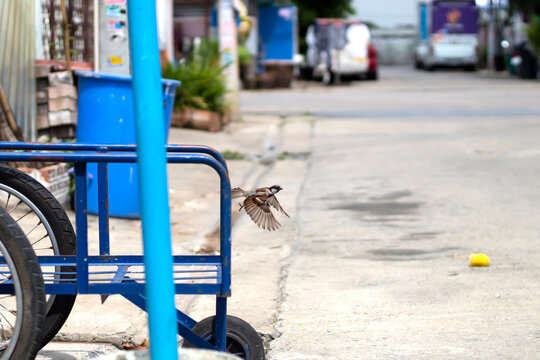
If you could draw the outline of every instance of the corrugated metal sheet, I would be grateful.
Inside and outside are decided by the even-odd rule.
[[[33,16],[35,7],[35,0],[0,0],[0,81],[7,96],[17,122],[28,140],[35,141],[36,107],[34,68],[35,54],[35,17]]]

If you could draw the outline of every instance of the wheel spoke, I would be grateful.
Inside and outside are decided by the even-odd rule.
[[[15,316],[16,312],[11,311],[8,309],[4,307],[6,306],[1,305],[1,307],[5,309],[5,311],[4,311],[0,311],[0,317],[1,317],[5,320],[12,329],[13,327],[12,323],[8,320],[4,314],[4,312],[6,311],[10,313]]]
[[[5,305],[1,304],[0,305],[0,312],[2,311],[7,312],[5,311],[12,313],[12,314],[16,314],[16,310],[12,310],[8,309]]]
[[[50,250],[52,249],[52,245],[51,247],[46,247],[38,248],[34,247],[33,249],[35,252],[45,250]]]
[[[37,227],[42,224],[41,220],[40,220],[37,225],[33,228],[27,233],[26,234],[27,238],[28,236],[28,235],[34,231]],[[40,239],[41,240],[44,238]]]
[[[21,201],[23,200],[19,199],[18,203],[10,210],[8,214],[10,214],[23,202]]]
[[[11,196],[11,193],[8,192],[8,195],[4,208],[7,209]]]
[[[18,219],[16,221],[17,223],[21,220],[28,215],[34,211],[31,209],[30,210]]]
[[[15,169],[0,165],[0,175],[4,175],[4,180],[0,180],[0,205],[5,204],[4,208],[22,230],[21,236],[25,236],[34,252],[44,255],[71,255],[75,253],[75,234],[68,217],[59,205],[53,195],[35,180]],[[14,288],[17,295],[11,298],[0,293],[0,301],[8,308],[18,309],[21,313],[15,313],[15,318],[0,307],[0,333],[0,354],[0,358],[18,358],[10,355],[19,345],[19,335],[26,338],[35,331],[35,326],[28,331],[19,332],[22,313],[21,300],[26,298],[21,294],[18,273],[9,278],[9,270],[1,272],[12,266],[3,261],[0,265],[0,283]],[[70,311],[76,295],[63,295],[59,296],[43,294],[44,306],[46,313],[45,322],[47,331],[42,335],[41,346],[49,342],[61,327]],[[49,282],[74,276],[61,273],[62,266],[43,266],[45,270],[55,273],[46,275]],[[55,229],[60,229],[62,237],[56,238]],[[24,274],[30,268],[30,264],[21,268]],[[14,325],[15,329],[10,331],[6,319],[9,323]],[[17,340],[9,340],[12,336],[17,336]],[[33,285],[31,292],[38,288]],[[43,283],[43,276],[40,281],[35,280],[39,283]],[[2,337],[8,341],[3,344]]]
[[[45,235],[31,244],[32,246],[33,248],[34,246],[34,245],[46,238],[49,237],[49,234],[45,234]],[[52,244],[51,247],[52,249]]]

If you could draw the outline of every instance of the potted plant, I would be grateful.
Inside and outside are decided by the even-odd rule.
[[[171,125],[177,126],[190,125],[197,128],[213,131],[221,130],[221,118],[226,112],[226,106],[224,100],[224,96],[227,92],[225,80],[223,73],[224,67],[220,65],[218,42],[209,39],[205,39],[196,46],[191,54],[182,62],[177,65],[167,64],[163,70],[163,77],[180,81],[181,85],[176,93],[175,107],[177,111]]]

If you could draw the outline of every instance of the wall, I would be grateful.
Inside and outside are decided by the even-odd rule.
[[[414,58],[414,50],[417,43],[418,33],[416,28],[405,28],[401,29],[375,29],[371,32],[373,44],[377,47],[379,63],[385,65],[410,65],[412,66]]]
[[[0,0],[0,81],[14,114],[16,121],[28,140],[35,140],[35,114],[36,110],[34,69],[35,51],[35,17],[28,14],[35,14],[35,0]]]
[[[382,1],[366,0],[353,0],[352,5],[355,10],[355,14],[350,16],[351,18],[359,20],[372,22],[381,28],[392,28],[407,25],[413,25],[417,23],[417,4],[418,0],[386,0]]]

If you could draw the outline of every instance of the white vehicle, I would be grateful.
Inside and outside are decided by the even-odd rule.
[[[419,4],[420,16],[420,42],[415,51],[415,64],[417,68],[433,69],[438,66],[451,66],[456,67],[461,66],[468,70],[474,70],[478,62],[478,56],[477,52],[478,46],[478,12],[474,1],[463,0],[455,1],[446,0],[441,2],[436,0],[429,4],[425,3]]]
[[[369,29],[366,25],[354,20],[338,19],[318,19],[315,25],[311,26],[306,37],[308,45],[308,64],[313,68],[313,77],[321,79],[326,83],[332,82],[337,78],[348,76],[365,77],[373,80],[377,78],[377,63],[375,50],[370,42],[371,38]]]

